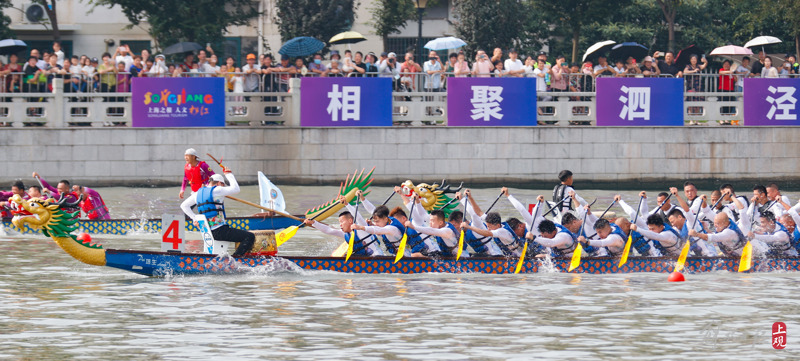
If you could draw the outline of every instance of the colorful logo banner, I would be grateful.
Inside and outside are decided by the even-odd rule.
[[[684,126],[683,94],[684,86],[683,79],[667,78],[631,78],[623,77],[619,78],[601,77],[596,80],[596,98],[597,126]]]
[[[225,99],[224,78],[138,78],[133,78],[132,87],[132,127],[225,127]]]
[[[374,126],[392,126],[392,83],[391,78],[347,78],[335,77],[325,78],[307,77],[301,79],[301,126],[310,127]]]
[[[460,78],[452,77],[447,79],[447,116],[448,126],[533,126],[537,125],[536,79],[532,78]]]
[[[744,80],[743,96],[744,100],[744,125],[749,126],[800,126],[800,119],[798,115],[798,97],[800,97],[800,78],[752,78]]]

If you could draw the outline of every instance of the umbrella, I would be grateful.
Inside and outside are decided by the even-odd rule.
[[[611,49],[612,46],[617,43],[614,41],[608,40],[606,41],[598,42],[588,48],[583,57],[583,61],[585,61],[589,58],[594,56],[599,55]]]
[[[453,37],[443,37],[441,38],[437,38],[426,43],[424,47],[425,48],[436,51],[441,50],[454,49],[462,47],[468,44],[459,38]]]
[[[200,44],[193,42],[181,42],[172,45],[164,49],[163,54],[169,55],[172,54],[176,54],[190,52],[203,49],[203,48]]]
[[[296,37],[283,44],[279,51],[280,54],[292,57],[296,57],[307,56],[318,52],[324,48],[324,43],[321,41],[312,37]]]
[[[625,42],[616,45],[612,47],[611,54],[612,57],[619,60],[625,60],[629,57],[639,60],[647,56],[648,52],[648,48],[640,44],[633,42]]]
[[[779,43],[783,42],[781,40],[775,37],[769,36],[760,36],[755,38],[754,38],[747,42],[743,47],[749,48],[755,46],[761,46]]]
[[[743,47],[731,45],[727,45],[720,47],[716,48],[709,53],[709,55],[721,56],[730,55],[751,55],[754,53],[749,49]]]
[[[6,55],[15,54],[19,52],[27,49],[27,44],[21,40],[13,39],[5,39],[0,41],[0,55]]]
[[[352,44],[367,40],[363,35],[357,32],[353,31],[346,31],[348,32],[343,32],[336,35],[332,37],[329,41],[330,44]]]
[[[698,55],[706,53],[702,49],[697,46],[693,44],[688,47],[683,49],[679,51],[675,61],[675,64],[680,68],[678,69],[682,69],[689,63],[691,55]]]

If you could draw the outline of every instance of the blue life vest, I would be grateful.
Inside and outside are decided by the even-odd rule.
[[[468,245],[477,253],[489,255],[490,251],[487,245],[488,243],[493,241],[494,239],[490,237],[485,237],[481,236],[479,237],[474,233],[470,230],[465,230],[465,246]]]
[[[674,253],[681,248],[683,244],[681,234],[676,230],[668,224],[664,223],[664,231],[668,231],[674,234],[678,238],[677,242],[671,246],[663,246],[660,242],[656,240],[652,240],[655,247],[660,251],[663,256],[668,256],[672,253]]]
[[[522,247],[522,243],[520,239],[516,234],[513,229],[509,226],[507,222],[502,222],[502,228],[508,231],[514,237],[514,241],[511,244],[507,245],[499,238],[493,238],[495,242],[500,248],[506,256],[513,256],[515,251],[521,247]]]
[[[371,242],[367,243],[363,241],[370,238],[369,236],[362,239],[355,239],[353,245],[353,254],[357,255],[372,256],[372,251],[368,247]],[[345,242],[349,243],[353,233],[345,233],[344,238]]]
[[[452,246],[448,246],[442,237],[435,237],[435,238],[443,254],[448,255],[453,255],[453,250],[457,249],[457,243]],[[445,227],[451,230],[455,235],[457,240],[460,235],[457,231],[455,227],[451,223],[447,222]]]
[[[385,235],[381,235],[383,241],[386,247],[390,254],[396,255],[399,245],[400,241],[398,238],[397,244],[393,244],[393,243],[389,241],[388,237]],[[405,228],[397,219],[393,217],[389,217],[390,222],[389,222],[388,226],[392,226],[398,229],[401,235],[405,232]]]
[[[573,233],[563,226],[561,224],[555,223],[559,233],[563,233],[568,234],[571,238],[573,242],[572,242],[571,246],[565,248],[551,247],[551,250],[554,257],[563,257],[567,254],[573,252],[576,247],[578,242],[577,240],[578,236]]]
[[[624,251],[624,244],[627,240],[627,236],[616,224],[612,223],[610,223],[612,230],[611,234],[615,234],[619,236],[623,241],[623,249],[618,252],[613,252],[609,247],[605,247],[609,254],[609,255],[614,256],[621,256]]]
[[[217,202],[213,197],[213,190],[217,187],[215,186],[211,187],[202,187],[197,191],[196,196],[196,200],[198,212],[205,216],[209,220],[217,216],[220,211],[224,212],[224,205],[221,201]]]
[[[636,249],[639,254],[643,256],[651,256],[650,252],[651,248],[648,240],[643,236],[639,233],[635,231],[631,231],[632,243],[632,247]]]
[[[406,230],[407,238],[407,245],[411,250],[412,253],[421,253],[425,248],[425,244],[423,239],[419,233],[415,230],[410,228]]]
[[[785,232],[789,237],[789,244],[773,243],[766,243],[769,248],[768,254],[774,257],[779,256],[783,256],[785,251],[791,250],[794,246],[794,243],[791,235],[788,231],[785,226],[778,222],[776,222],[776,229],[772,233],[773,235],[779,232]]]
[[[737,256],[734,252],[736,250],[741,249],[745,246],[747,242],[746,238],[736,223],[731,221],[727,228],[733,230],[737,233],[738,240],[732,248],[727,246],[720,242],[718,245],[723,254],[729,257]]]
[[[799,254],[800,252],[800,231],[799,227],[796,226],[795,230],[794,231],[791,235],[791,242],[793,246],[797,251]]]
[[[556,227],[562,230],[570,235],[575,243],[574,245],[573,243],[573,249],[577,246],[577,242],[578,236],[562,225],[557,223],[555,223]],[[598,251],[598,247],[594,247],[589,245],[582,246],[584,251],[590,254],[594,253]],[[581,234],[583,237],[587,239],[585,229]]]

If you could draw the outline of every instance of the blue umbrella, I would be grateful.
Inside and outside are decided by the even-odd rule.
[[[307,56],[318,52],[324,48],[324,43],[317,39],[310,37],[296,37],[283,44],[279,51],[279,54],[291,57]]]
[[[611,51],[611,56],[612,58],[624,61],[629,57],[633,57],[635,59],[640,60],[645,57],[648,53],[648,48],[642,45],[635,42],[624,42],[614,46]]]

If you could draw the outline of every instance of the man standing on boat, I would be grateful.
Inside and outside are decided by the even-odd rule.
[[[255,240],[255,234],[247,231],[233,228],[226,223],[226,218],[224,206],[224,200],[225,196],[234,195],[240,192],[239,186],[232,172],[228,169],[223,167],[224,176],[217,174],[210,176],[210,181],[208,186],[199,188],[197,192],[193,193],[181,204],[181,208],[187,216],[194,220],[196,216],[191,207],[197,205],[198,212],[206,217],[214,239],[223,241],[238,242],[238,246],[232,256],[237,257],[244,256],[247,252],[251,250]],[[230,185],[225,186],[225,178],[227,178]]]
[[[83,197],[79,205],[82,211],[86,214],[87,218],[91,220],[100,219],[110,219],[109,211],[102,198],[98,192],[90,188],[77,185],[73,185],[73,190],[75,194],[82,195]]]
[[[186,162],[184,169],[184,176],[180,192],[179,193],[179,198],[183,198],[186,186],[190,184],[191,191],[196,192],[208,182],[211,176],[215,174],[213,170],[211,170],[206,162],[199,160],[196,150],[192,148],[188,148],[185,152],[184,158]]]
[[[573,209],[571,199],[564,199],[571,196],[582,205],[586,204],[586,201],[577,194],[572,186],[573,184],[573,173],[569,170],[562,170],[558,176],[560,184],[555,187],[553,193],[553,200],[556,204],[555,206],[560,214]],[[562,202],[561,205],[557,203]]]

